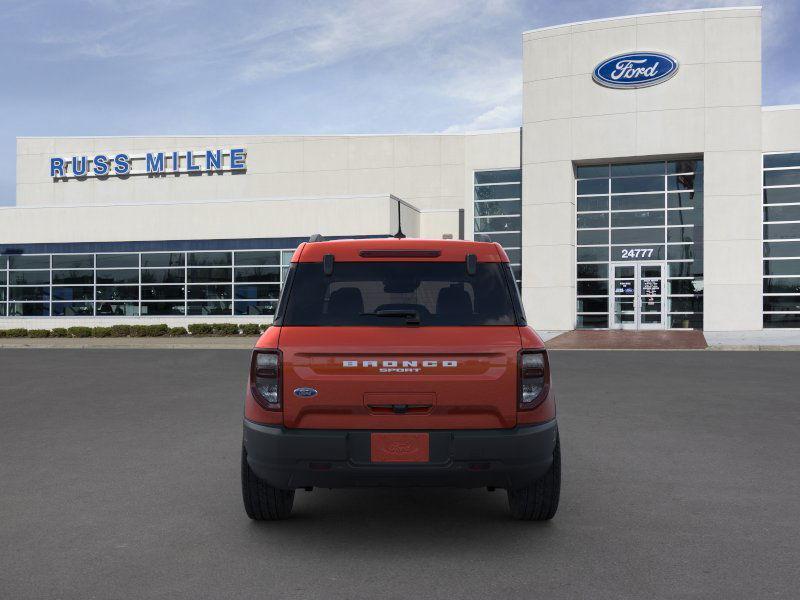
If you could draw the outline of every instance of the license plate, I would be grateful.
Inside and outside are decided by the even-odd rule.
[[[410,462],[429,462],[429,433],[371,433],[371,461],[384,463],[389,462],[397,462],[401,463]]]

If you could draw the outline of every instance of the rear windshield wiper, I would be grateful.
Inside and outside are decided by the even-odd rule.
[[[406,324],[412,325],[416,325],[420,324],[420,318],[418,312],[410,309],[380,309],[372,312],[361,313],[361,316],[395,317],[406,317]]]

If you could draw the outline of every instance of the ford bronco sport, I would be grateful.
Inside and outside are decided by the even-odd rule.
[[[272,326],[263,334],[253,351],[246,394],[241,468],[244,505],[249,518],[260,520],[282,519],[290,515],[296,489],[366,486],[440,486],[506,488],[512,516],[522,520],[548,520],[556,514],[560,489],[560,447],[548,357],[541,340],[527,324],[508,258],[499,243],[388,238],[307,242],[295,251]]]

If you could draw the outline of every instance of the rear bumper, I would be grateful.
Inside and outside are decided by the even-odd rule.
[[[282,427],[258,424],[244,420],[244,442],[248,463],[257,476],[275,487],[286,489],[309,487],[337,488],[367,486],[431,486],[520,488],[545,474],[551,463],[558,430],[556,420],[541,424],[496,430],[429,430],[430,462],[388,464],[370,462],[370,431],[287,429]]]

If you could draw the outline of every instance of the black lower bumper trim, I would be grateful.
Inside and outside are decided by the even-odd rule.
[[[428,430],[430,462],[389,464],[370,462],[370,430],[324,430],[290,429],[244,421],[244,445],[250,467],[258,477],[279,488],[292,489],[307,487],[335,488],[369,486],[405,487],[410,486],[497,487],[515,489],[526,485],[542,476],[550,466],[557,435],[557,424],[555,420],[546,423],[499,430]]]

